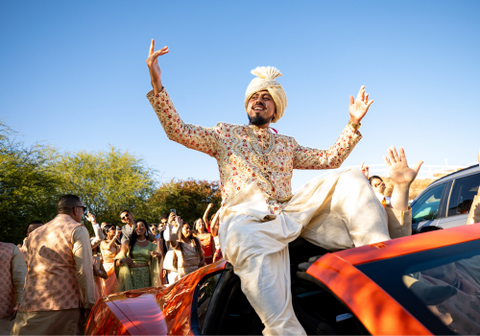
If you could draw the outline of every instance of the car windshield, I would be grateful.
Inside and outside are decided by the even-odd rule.
[[[436,334],[452,334],[471,335],[480,334],[480,245],[478,241],[473,241],[405,256],[358,267],[369,276],[376,272],[386,272],[381,276],[373,276],[374,280],[392,295],[396,300],[429,329]],[[387,268],[388,261],[390,264]]]

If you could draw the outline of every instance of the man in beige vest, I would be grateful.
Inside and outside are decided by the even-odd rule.
[[[12,332],[13,335],[41,335],[52,334],[75,335],[83,334],[84,321],[94,304],[94,282],[92,266],[92,256],[88,231],[80,222],[86,208],[78,196],[72,195],[66,195],[61,197],[57,205],[57,215],[53,220],[34,231],[27,240],[28,260],[29,267],[23,296]]]
[[[42,221],[33,221],[28,225],[27,230],[26,237],[23,242],[23,244],[20,248],[20,252],[21,251],[24,258],[25,262],[27,262],[28,254],[26,246],[26,242],[28,238],[29,235],[36,229],[43,225],[44,225]]]
[[[9,335],[14,323],[13,319],[15,316],[18,306],[21,301],[27,272],[27,266],[18,247],[13,244],[0,242],[0,326],[0,335]]]

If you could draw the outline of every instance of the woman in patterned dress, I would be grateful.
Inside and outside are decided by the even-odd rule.
[[[147,240],[147,224],[145,220],[140,219],[136,221],[136,227],[132,234],[131,239],[124,242],[121,247],[120,253],[115,256],[115,269],[120,286],[119,291],[123,291],[148,287],[153,286],[157,286],[161,284],[161,277],[159,265],[159,259],[162,255],[158,250],[158,245]]]
[[[108,295],[116,292],[118,288],[118,284],[117,279],[115,274],[114,261],[115,256],[120,252],[120,246],[116,242],[117,238],[120,236],[121,232],[117,230],[115,226],[111,224],[106,224],[103,229],[105,236],[105,240],[101,242],[100,247],[103,259],[103,265],[107,273],[108,278],[103,281],[103,287],[105,295]]]
[[[207,265],[212,263],[215,250],[215,246],[213,238],[211,234],[207,230],[204,221],[200,218],[195,221],[194,230],[194,237],[198,238],[201,244],[204,254],[205,262]]]

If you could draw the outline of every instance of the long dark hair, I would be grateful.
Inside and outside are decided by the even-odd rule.
[[[172,249],[179,250],[183,257],[183,247],[182,247],[184,243],[183,240],[183,226],[186,225],[190,225],[187,223],[183,223],[180,229],[180,231],[181,241],[178,242],[176,247],[173,247],[173,245],[171,245]],[[199,257],[202,258],[202,249],[201,244],[198,238],[197,238],[192,234],[190,238],[191,239],[192,239],[194,243],[195,249]],[[173,259],[173,264],[174,268],[178,269],[179,266],[177,256],[174,252]]]
[[[146,221],[142,219],[139,219],[135,221],[136,226],[132,233],[129,243],[129,246],[130,254],[133,249],[137,240],[138,236],[139,237],[136,231],[136,227],[140,221],[141,222],[144,224],[146,230],[144,236],[145,239],[149,238],[148,237],[148,225]]]
[[[198,238],[193,235],[193,233],[192,232],[190,239],[193,240],[196,252],[201,258],[202,252],[201,254],[202,249],[201,244]],[[182,226],[180,236],[181,234],[182,241],[179,245],[178,243],[179,248],[183,255],[183,253],[182,244],[184,243],[183,238],[184,238],[183,233],[183,227],[184,225],[188,225],[191,226],[187,223],[184,223]]]
[[[208,233],[208,232],[206,224],[202,218],[197,218],[199,219],[195,220],[194,224],[193,231],[195,235],[198,235],[199,233],[197,229],[197,224],[200,220],[202,222],[205,232]]]
[[[116,229],[116,226],[113,225],[109,223],[107,223],[102,230],[103,230],[105,236],[105,240],[109,239],[108,238],[108,233],[111,229],[112,227]]]

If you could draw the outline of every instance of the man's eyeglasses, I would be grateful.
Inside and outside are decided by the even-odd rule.
[[[84,214],[87,210],[87,207],[85,206],[75,206],[71,209],[78,208],[84,209],[83,210]]]
[[[127,214],[126,216],[122,216],[121,219],[122,220],[128,220],[128,216],[129,217]]]

